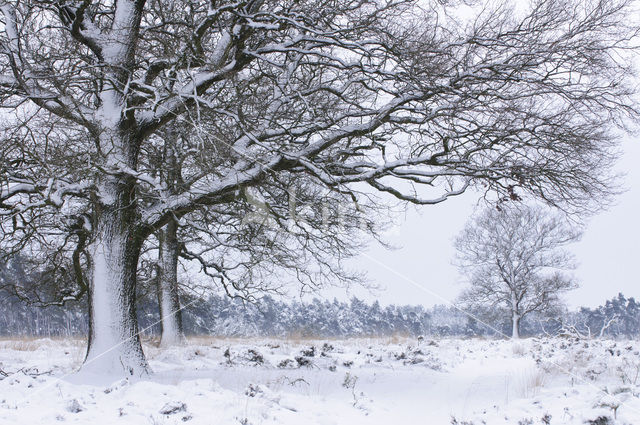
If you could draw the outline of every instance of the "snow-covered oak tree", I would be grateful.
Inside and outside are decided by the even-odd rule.
[[[520,320],[531,312],[550,313],[559,306],[559,294],[575,288],[576,284],[571,277],[560,272],[574,267],[572,256],[562,248],[579,239],[582,233],[558,214],[554,214],[543,208],[511,203],[502,205],[498,208],[488,208],[469,222],[455,241],[458,265],[471,284],[460,296],[460,301],[471,308],[476,307],[488,308],[493,311],[503,311],[510,316],[512,327],[512,337],[516,340],[520,335]]]
[[[578,207],[608,192],[607,167],[611,160],[615,126],[635,114],[630,60],[638,29],[630,23],[631,5],[627,0],[593,1],[536,0],[525,10],[512,11],[505,5],[479,8],[474,19],[455,19],[455,3],[437,2],[345,0],[321,1],[244,0],[231,2],[211,0],[1,1],[0,100],[6,117],[2,134],[0,200],[3,249],[12,252],[23,249],[37,252],[43,262],[56,254],[66,259],[77,279],[61,291],[62,301],[88,291],[91,326],[85,369],[140,374],[148,370],[139,340],[135,312],[136,274],[143,242],[172,221],[199,212],[213,213],[269,181],[298,181],[300,175],[326,191],[350,198],[355,205],[376,193],[416,204],[436,204],[475,186],[507,196],[526,191],[553,203]],[[171,124],[189,125],[194,137],[205,135],[199,148],[184,153],[183,169],[190,170],[184,184],[172,189],[148,169],[150,148]]]

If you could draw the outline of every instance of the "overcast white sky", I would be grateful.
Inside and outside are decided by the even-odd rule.
[[[367,252],[353,261],[353,266],[368,272],[371,282],[382,287],[374,295],[356,287],[347,295],[344,291],[330,290],[321,293],[321,298],[344,298],[350,295],[356,295],[369,301],[377,299],[383,304],[421,304],[429,306],[454,299],[465,285],[452,263],[455,251],[452,246],[453,239],[463,227],[477,202],[473,194],[466,194],[461,197],[449,200],[439,205],[411,209],[403,223],[391,230],[387,240],[401,248],[390,251],[380,246],[372,245]],[[564,297],[570,307],[598,305],[622,292],[627,296],[640,297],[640,280],[637,275],[640,264],[640,186],[640,140],[627,140],[622,145],[624,152],[617,169],[626,174],[625,185],[628,190],[617,198],[616,205],[591,218],[582,240],[571,247],[579,263],[575,273],[581,287]]]

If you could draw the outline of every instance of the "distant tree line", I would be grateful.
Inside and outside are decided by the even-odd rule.
[[[267,336],[272,337],[354,337],[399,335],[444,337],[449,336],[510,336],[511,324],[503,315],[490,316],[489,312],[472,311],[473,318],[453,306],[439,305],[428,308],[422,306],[396,305],[381,306],[379,302],[368,303],[355,297],[348,301],[314,299],[309,302],[289,302],[266,296],[254,304],[223,296],[213,295],[206,299],[188,301],[183,316],[185,332],[189,335],[205,335],[239,337]],[[582,307],[577,311],[560,313],[552,317],[532,313],[521,323],[521,336],[537,336],[567,333],[585,337],[635,337],[640,335],[640,302],[620,294],[597,308]],[[4,336],[30,335],[35,336],[61,336],[86,335],[88,328],[86,306],[82,303],[73,303],[63,307],[53,306],[45,308],[30,306],[6,294],[0,294],[0,334]],[[151,298],[141,300],[138,316],[144,336],[159,335],[160,329],[158,309]]]
[[[593,309],[582,307],[576,312],[571,313],[565,320],[564,326],[566,330],[575,334],[587,337],[609,336],[634,338],[640,334],[640,302],[636,301],[633,297],[627,298],[620,292],[618,296],[606,301],[605,304]]]

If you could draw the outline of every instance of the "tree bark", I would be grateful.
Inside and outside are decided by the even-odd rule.
[[[160,311],[162,332],[161,337],[160,346],[165,347],[182,344],[186,340],[184,334],[178,288],[177,273],[179,250],[179,246],[177,238],[177,223],[172,219],[159,234],[159,270],[157,294]]]
[[[95,236],[90,246],[91,262],[91,281],[89,289],[89,334],[87,354],[81,371],[113,375],[142,376],[150,371],[144,355],[139,337],[135,303],[137,266],[140,250],[140,245],[130,220],[132,211],[130,207],[115,208],[111,206],[102,206],[95,214],[94,232]]]
[[[137,166],[137,153],[138,145],[132,137],[134,127],[115,114],[108,114],[109,106],[105,112],[104,129],[100,139],[101,150],[104,154],[101,167],[114,171],[100,176],[97,181],[95,198],[93,202],[92,238],[88,248],[91,259],[89,293],[89,333],[87,354],[81,371],[111,375],[140,376],[150,373],[143,351],[139,335],[136,310],[137,267],[143,239],[139,225],[139,213],[137,207],[135,178],[126,173],[117,173],[118,168],[122,166],[135,170]],[[112,99],[111,109],[117,110],[120,101]]]

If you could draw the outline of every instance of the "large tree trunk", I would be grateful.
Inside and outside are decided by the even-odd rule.
[[[160,311],[162,330],[160,346],[166,347],[181,344],[185,342],[182,320],[182,314],[179,299],[177,276],[177,272],[179,251],[179,246],[177,238],[177,223],[172,219],[159,234],[159,275],[157,292]]]
[[[91,259],[91,279],[89,287],[89,307],[90,325],[87,354],[81,371],[112,375],[142,376],[150,371],[144,355],[139,335],[136,311],[136,285],[138,261],[143,240],[138,217],[135,178],[126,173],[106,173],[98,178],[95,199],[93,205],[92,239],[88,249]],[[130,139],[132,131],[115,116],[113,122],[106,121],[105,125],[119,126],[117,131],[104,131],[100,141],[104,154],[102,167],[116,170],[123,165],[135,171],[137,164],[137,144]]]
[[[90,247],[92,273],[89,294],[89,309],[90,313],[88,350],[82,370],[101,374],[138,376],[148,373],[149,369],[142,348],[138,332],[135,301],[137,265],[140,249],[140,245],[128,219],[127,208],[118,209],[106,208],[96,214],[95,237]]]

